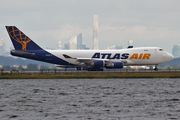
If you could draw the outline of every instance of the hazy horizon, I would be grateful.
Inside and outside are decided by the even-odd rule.
[[[118,45],[122,45],[124,49],[127,47],[129,39],[133,40],[134,47],[142,47],[147,46],[156,47],[160,47],[169,52],[172,53],[172,49],[174,45],[180,43],[180,7],[179,9],[180,1],[178,0],[145,0],[115,0],[111,1],[97,0],[99,1],[93,0],[60,0],[41,0],[35,1],[25,0],[27,1],[20,0],[12,1],[14,0],[4,1],[1,0],[0,15],[1,15],[0,24],[0,39],[4,39],[6,43],[6,51],[9,51],[9,49],[12,44],[5,28],[5,26],[10,26],[10,25],[18,27],[22,31],[30,38],[43,48],[47,47],[57,49],[58,45],[58,41],[61,41],[63,45],[68,42],[74,36],[80,33],[82,33],[83,42],[87,47],[92,48],[93,46],[93,15],[97,14],[99,18],[99,49],[107,49],[107,46]]]

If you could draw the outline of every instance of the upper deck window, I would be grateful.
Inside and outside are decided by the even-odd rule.
[[[159,51],[163,51],[163,49],[159,49]]]

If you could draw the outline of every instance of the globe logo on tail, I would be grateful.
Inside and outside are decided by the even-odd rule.
[[[31,39],[30,39],[23,33],[18,29],[13,26],[12,25],[10,30],[10,27],[7,27],[8,32],[11,38],[16,41],[20,43],[22,46],[22,50],[26,50],[27,44],[27,43],[31,41]]]

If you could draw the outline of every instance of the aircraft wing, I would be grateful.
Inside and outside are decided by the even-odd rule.
[[[74,58],[78,60],[76,61],[83,62],[92,62],[96,60],[102,60],[106,62],[104,63],[115,62],[117,61],[112,61],[109,59],[101,59],[87,58]],[[125,63],[129,62],[126,60],[121,60],[121,62]],[[119,63],[119,60],[118,61]]]
[[[92,58],[76,58],[78,62],[79,61],[92,61]]]
[[[76,59],[77,61],[78,63],[79,61],[79,65],[81,65],[85,66],[83,65],[88,66],[93,66],[93,62],[99,60],[104,61],[105,65],[108,65],[113,63],[114,62],[123,62],[125,65],[128,61],[127,60],[123,60],[119,61],[118,59],[118,61],[109,59],[103,59],[89,58],[75,58],[68,56],[70,55],[63,54],[64,57],[68,59]]]
[[[81,62],[86,61],[91,61],[98,60],[102,60],[106,62],[110,61],[108,60],[110,59],[100,59],[88,58],[76,58],[78,62],[79,61],[83,61]]]

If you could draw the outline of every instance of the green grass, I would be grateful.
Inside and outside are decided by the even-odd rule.
[[[174,73],[159,73],[161,72],[155,73],[141,73],[137,72],[129,73],[123,73],[119,72],[121,73],[103,73],[105,74],[99,73],[75,73],[69,74],[71,73],[58,74],[54,75],[56,74],[8,74],[0,75],[0,79],[85,79],[102,78],[180,78],[180,73],[172,72]]]

